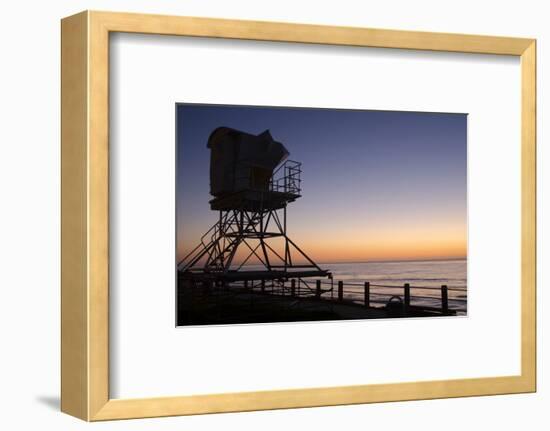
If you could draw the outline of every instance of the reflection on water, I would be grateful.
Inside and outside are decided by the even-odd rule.
[[[331,263],[320,264],[320,268],[329,270],[333,275],[334,287],[340,279],[344,282],[344,295],[349,299],[362,303],[364,296],[363,284],[367,281],[371,283],[371,303],[385,304],[392,295],[403,296],[403,284],[409,283],[411,290],[411,304],[438,308],[441,307],[441,286],[445,284],[448,288],[449,308],[459,311],[459,314],[465,314],[466,310],[467,290],[467,260],[405,261],[383,262]],[[250,265],[246,269],[252,269],[255,265]]]
[[[467,269],[466,260],[450,260],[446,261],[413,261],[346,263],[330,263],[322,264],[323,269],[328,268],[333,274],[335,279],[354,281],[368,281],[372,283],[397,285],[407,283],[414,285],[430,287],[438,287],[445,284],[451,287],[466,288],[466,273]]]
[[[337,263],[326,263],[320,266],[331,271],[335,281],[343,280],[346,285],[345,294],[353,299],[362,300],[363,294],[362,283],[368,280],[371,284],[371,297],[384,303],[390,295],[401,295],[403,291],[386,286],[402,287],[406,282],[411,285],[412,304],[440,307],[441,301],[441,293],[440,289],[442,285],[448,285],[449,307],[457,310],[466,311],[467,288],[467,260],[437,260],[435,261],[407,261],[385,262]],[[350,285],[350,283],[357,284],[356,286]]]

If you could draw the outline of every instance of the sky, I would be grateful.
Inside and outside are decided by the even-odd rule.
[[[290,159],[302,162],[302,197],[288,206],[288,236],[317,262],[357,262],[361,261],[465,258],[467,249],[467,114],[383,111],[178,104],[176,110],[177,177],[176,182],[177,214],[177,254],[178,260],[199,242],[201,236],[217,221],[218,213],[209,208],[209,172],[210,152],[206,145],[210,133],[217,127],[226,126],[257,135],[268,128],[275,141],[282,142],[290,153]]]

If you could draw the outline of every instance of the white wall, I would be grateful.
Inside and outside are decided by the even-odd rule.
[[[0,67],[0,185],[0,300],[1,338],[0,369],[1,422],[4,429],[26,429],[32,426],[49,429],[82,429],[90,425],[105,429],[247,429],[314,428],[318,430],[380,428],[439,429],[456,430],[489,428],[503,430],[523,429],[537,430],[547,429],[549,424],[550,380],[543,364],[548,340],[542,341],[549,324],[540,311],[550,305],[550,295],[545,294],[543,268],[549,236],[540,225],[546,214],[543,196],[548,177],[543,170],[543,163],[548,164],[543,118],[545,103],[550,97],[544,78],[545,67],[550,58],[548,15],[543,1],[440,1],[414,0],[306,2],[287,0],[256,2],[243,0],[209,1],[126,0],[33,2],[32,1],[4,2],[0,23],[2,60]],[[367,405],[116,422],[88,425],[58,412],[59,366],[59,88],[60,39],[59,19],[84,9],[112,10],[388,28],[465,33],[536,37],[539,42],[539,190],[539,390],[537,394]]]

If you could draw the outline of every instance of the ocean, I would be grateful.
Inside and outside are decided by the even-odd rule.
[[[338,281],[342,281],[344,298],[361,304],[364,304],[364,285],[367,280],[370,284],[370,303],[374,306],[384,306],[394,295],[404,301],[404,284],[409,283],[410,289],[411,305],[416,305],[440,309],[442,305],[442,284],[448,287],[448,308],[456,311],[458,315],[465,315],[467,311],[467,259],[454,260],[391,261],[343,263],[317,263],[321,269],[330,271],[332,275],[332,280],[326,279],[321,280],[324,298],[331,294],[335,299],[338,294]],[[297,289],[309,289],[313,294],[316,284],[316,278],[305,278],[298,281]],[[245,265],[246,270],[257,270],[264,269],[262,265]]]
[[[441,286],[445,284],[448,288],[449,308],[456,310],[461,314],[465,314],[467,307],[467,260],[396,261],[347,263],[328,263],[318,264],[322,268],[332,272],[335,291],[339,280],[344,281],[344,295],[349,299],[362,302],[364,293],[364,281],[371,282],[371,303],[385,304],[392,295],[403,297],[403,285],[408,282],[411,287],[411,303],[414,304],[434,307],[441,307]],[[324,282],[322,286],[326,286],[329,282]]]

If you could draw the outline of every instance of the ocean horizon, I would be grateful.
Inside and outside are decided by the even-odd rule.
[[[441,285],[448,286],[449,308],[459,311],[459,314],[465,314],[467,302],[467,259],[458,259],[379,261],[318,263],[320,267],[331,272],[334,286],[341,280],[344,284],[344,294],[347,298],[362,303],[364,296],[364,283],[369,282],[371,286],[371,301],[381,304],[387,302],[391,296],[403,296],[403,287],[406,282],[411,286],[411,304],[439,308],[441,304]],[[303,279],[310,286],[314,286],[314,279]],[[246,265],[246,269],[260,268],[260,265]],[[325,279],[322,284],[325,286],[331,282]]]

